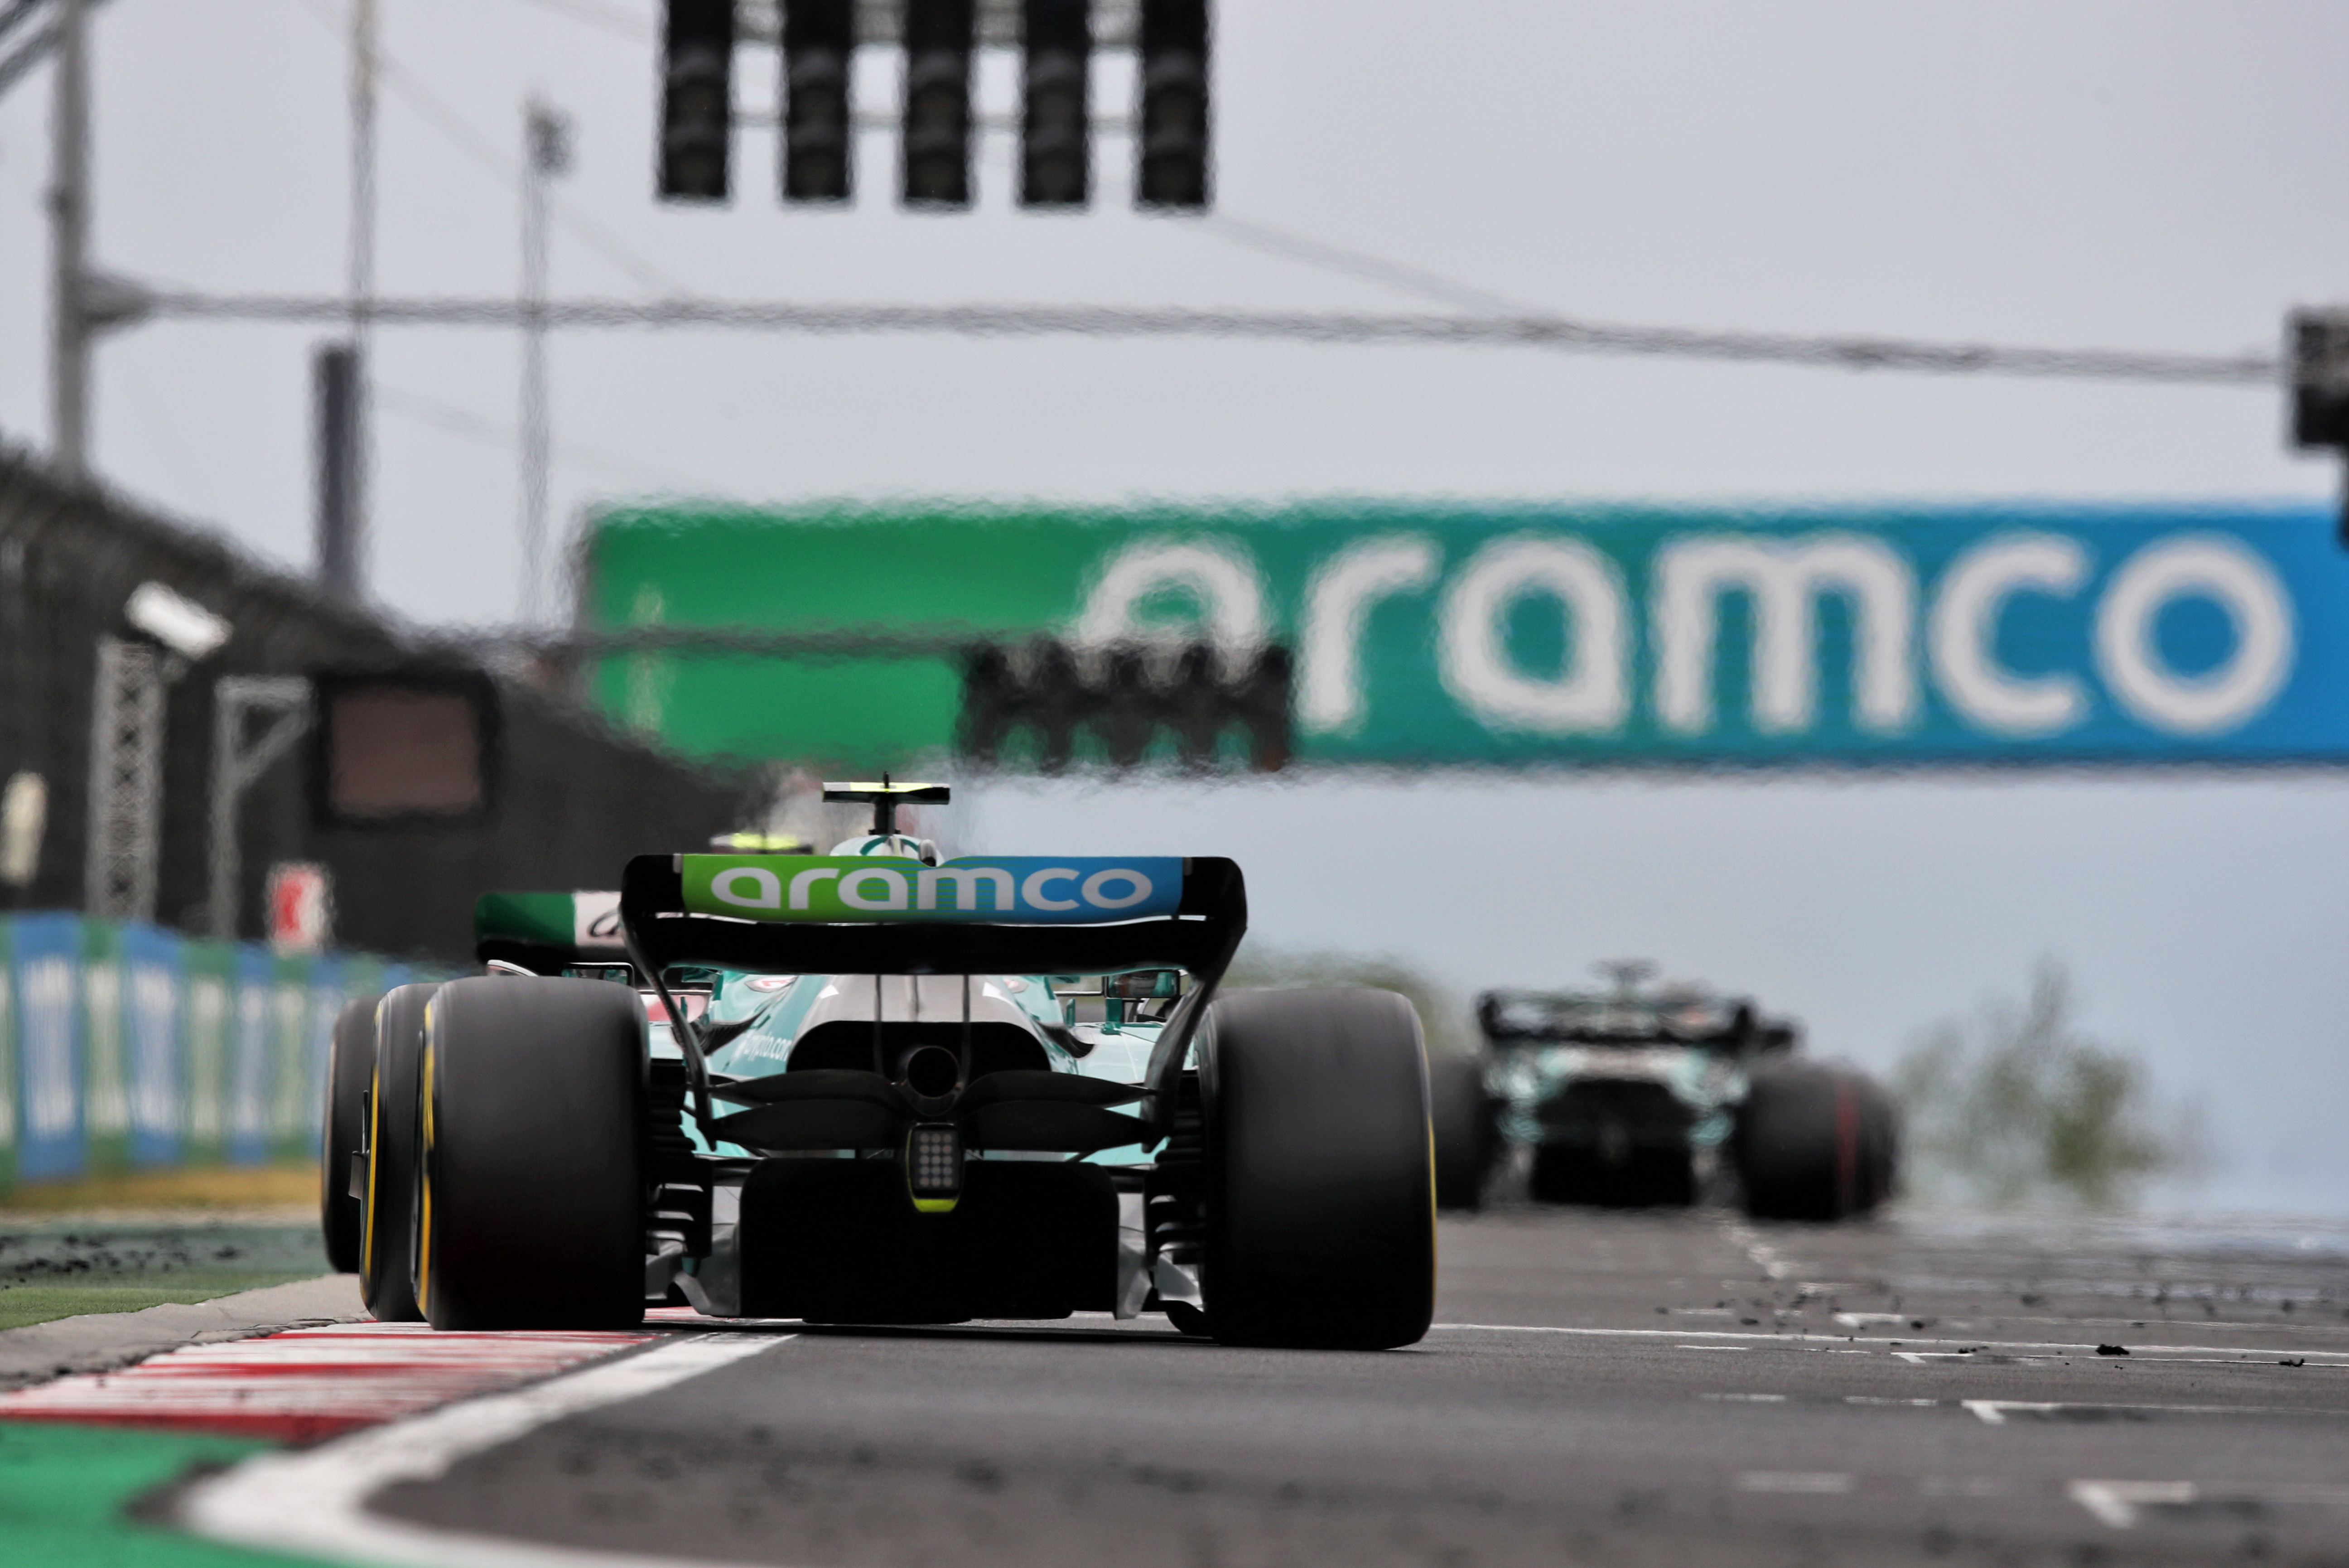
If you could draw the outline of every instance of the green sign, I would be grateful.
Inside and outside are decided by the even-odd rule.
[[[603,659],[593,690],[617,721],[692,753],[895,768],[952,747],[959,711],[960,672],[937,628],[1008,642],[1044,634],[1086,648],[1205,639],[1233,656],[1274,642],[1292,650],[1296,753],[1303,762],[1417,765],[1568,762],[1695,764],[2292,763],[2349,761],[2349,567],[2322,506],[1990,505],[1782,509],[1303,506],[1282,510],[638,510],[603,514],[588,539],[586,621],[597,628],[725,627],[806,633],[903,628],[903,649],[861,644],[829,659],[648,649]]]

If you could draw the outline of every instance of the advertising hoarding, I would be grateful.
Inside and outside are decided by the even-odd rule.
[[[348,997],[375,994],[416,977],[409,966],[362,954],[279,955],[255,945],[190,940],[160,928],[92,919],[67,911],[0,915],[0,1195],[20,1186],[133,1171],[316,1160],[334,1023]]]
[[[1305,763],[1391,766],[1575,763],[1616,765],[2318,763],[2349,760],[2349,568],[2325,507],[2292,504],[1837,506],[1799,508],[1302,506],[1283,510],[613,510],[588,537],[585,622],[595,628],[722,627],[803,632],[903,628],[905,649],[817,659],[649,649],[602,659],[592,689],[616,721],[703,753],[888,764],[950,749],[961,699],[953,640],[1051,636],[1085,647],[1201,639],[1233,650],[1275,642],[1293,650],[1296,756]]]

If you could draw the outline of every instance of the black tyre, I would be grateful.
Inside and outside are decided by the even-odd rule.
[[[354,1168],[367,1144],[365,1116],[374,1068],[376,1013],[380,996],[370,995],[347,1002],[338,1016],[333,1033],[326,1089],[321,1161],[321,1216],[324,1244],[332,1270],[348,1274],[359,1271],[363,1237],[365,1176],[363,1158]]]
[[[1891,1195],[1897,1177],[1898,1122],[1892,1104],[1878,1085],[1857,1072],[1806,1063],[1790,1063],[1755,1074],[1738,1119],[1734,1150],[1748,1213],[1759,1218],[1831,1220],[1868,1212]]]
[[[1485,1062],[1477,1057],[1443,1056],[1429,1059],[1430,1106],[1434,1141],[1435,1200],[1440,1210],[1475,1210],[1482,1206],[1484,1189],[1498,1148],[1498,1130],[1494,1105],[1485,1085]]]
[[[1207,1327],[1222,1343],[1381,1350],[1417,1342],[1433,1320],[1435,1251],[1433,1155],[1425,1054],[1418,1017],[1403,996],[1373,989],[1237,992],[1215,1003],[1199,1044],[1207,1201],[1204,1289]]]
[[[417,1117],[419,1072],[427,1012],[440,985],[415,982],[396,989],[381,999],[376,1014],[374,1067],[369,1099],[367,1178],[359,1268],[363,1293],[370,1314],[382,1323],[422,1321],[411,1285],[415,1189],[419,1149]]]
[[[587,980],[491,977],[455,981],[441,988],[428,1025],[419,1099],[423,1129],[416,1288],[429,1321],[439,1330],[614,1329],[642,1322],[646,1278],[644,1162],[647,1070],[645,1009],[628,986]]]

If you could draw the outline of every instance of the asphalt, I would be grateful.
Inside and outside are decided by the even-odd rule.
[[[1419,1347],[1383,1355],[1230,1350],[1166,1334],[1158,1319],[900,1330],[743,1328],[777,1343],[724,1373],[561,1422],[375,1500],[375,1511],[418,1523],[549,1544],[737,1562],[977,1568],[1269,1568],[1290,1564],[1497,1564],[2349,1563],[2349,1232],[2297,1226],[1955,1222],[1919,1215],[1841,1227],[1752,1227],[1720,1215],[1511,1212],[1446,1222],[1437,1327]]]

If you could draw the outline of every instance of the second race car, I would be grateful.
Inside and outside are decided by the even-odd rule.
[[[1647,985],[1651,965],[1606,965],[1615,982],[1609,991],[1491,991],[1478,998],[1477,1018],[1488,1052],[1481,1061],[1438,1064],[1437,1100],[1446,1206],[1475,1206],[1494,1169],[1513,1150],[1532,1199],[1616,1207],[1690,1204],[1707,1195],[1733,1199],[1756,1217],[1829,1220],[1867,1212],[1892,1194],[1897,1176],[1899,1128],[1893,1104],[1879,1085],[1857,1070],[1799,1056],[1800,1029],[1789,1021],[1764,1016],[1751,1001],[1682,983]]]

